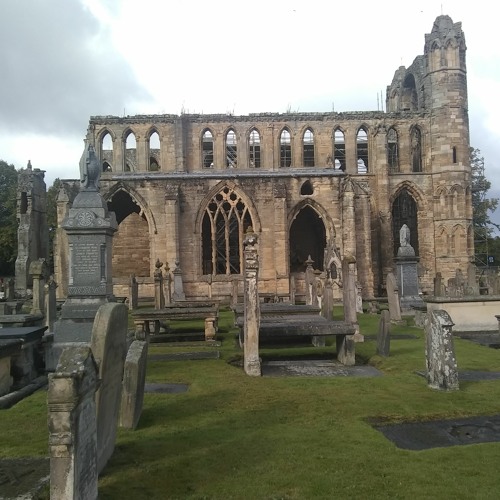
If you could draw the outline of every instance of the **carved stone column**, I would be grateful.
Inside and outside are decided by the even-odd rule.
[[[362,285],[362,295],[363,299],[371,299],[374,297],[373,282],[373,274],[371,270],[372,257],[371,244],[371,221],[370,198],[369,192],[363,190],[369,186],[361,186],[362,191],[358,197],[360,229],[360,233],[363,239],[364,243],[357,246],[357,255],[358,279]]]
[[[178,200],[179,192],[179,186],[176,184],[170,184],[166,186],[165,201],[165,244],[167,256],[167,260],[171,262],[176,260],[181,254],[179,244],[179,204]]]
[[[341,185],[342,211],[342,226],[343,248],[343,254],[355,256],[356,254],[356,230],[355,217],[354,200],[355,196],[353,183],[351,178],[347,177]]]
[[[257,244],[258,238],[251,227],[249,227],[243,243],[244,247],[244,369],[246,374],[252,376],[261,376],[261,367],[259,353],[260,306],[258,292],[258,272],[259,268]]]
[[[33,297],[31,314],[38,315],[45,315],[45,281],[48,276],[48,267],[45,258],[31,262],[29,269],[29,273],[32,277],[33,285]]]

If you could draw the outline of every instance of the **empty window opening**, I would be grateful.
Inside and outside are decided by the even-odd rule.
[[[126,170],[128,165],[128,171],[136,171],[137,169],[136,142],[136,138],[133,132],[131,132],[126,136],[125,155],[125,168]]]
[[[403,189],[393,203],[392,210],[394,249],[394,254],[396,257],[400,244],[400,233],[401,227],[405,224],[407,225],[410,231],[410,244],[414,249],[417,256],[418,254],[418,230],[417,209],[417,205],[414,199],[406,189]]]
[[[202,136],[202,162],[203,168],[211,168],[215,165],[213,163],[214,161],[214,142],[212,133],[207,129]]]
[[[390,128],[387,134],[387,151],[389,172],[394,173],[399,171],[399,155],[398,136],[396,131],[394,128]]]
[[[345,137],[343,132],[340,129],[336,129],[334,135],[334,169],[345,171],[346,161]]]
[[[155,131],[150,135],[149,140],[149,171],[156,171],[160,170],[160,141],[159,134]]]
[[[110,164],[106,161],[104,161],[102,165],[102,171],[105,172],[111,172],[112,170],[112,168]]]
[[[306,267],[306,261],[310,255],[314,262],[313,267],[322,271],[323,269],[324,251],[326,244],[326,230],[322,219],[315,210],[306,205],[296,216],[290,228],[290,272],[304,272]]]
[[[249,138],[249,163],[250,167],[255,168],[260,168],[261,164],[260,136],[257,130],[253,129],[250,133]]]
[[[419,127],[413,127],[411,134],[411,151],[412,159],[411,157],[412,165],[412,172],[422,172],[422,156],[421,133]]]
[[[237,144],[235,131],[231,129],[227,132],[226,139],[226,168],[237,168]]]
[[[314,144],[314,136],[312,130],[308,129],[304,132],[303,141],[303,162],[305,167],[310,167],[315,165]]]
[[[418,111],[418,99],[417,95],[415,77],[410,73],[405,79],[403,84],[403,88],[401,98],[401,111]]]
[[[357,173],[367,173],[369,168],[368,147],[368,138],[366,130],[363,128],[359,128],[356,139],[357,151]]]
[[[313,187],[310,181],[308,180],[304,182],[301,187],[301,195],[312,195],[314,191]]]
[[[457,149],[458,148],[454,147],[452,149],[452,158],[453,164],[456,164],[457,162]]]
[[[101,144],[101,157],[100,157],[102,165],[102,171],[104,172],[108,170],[108,165],[111,169],[113,162],[113,143],[111,135],[108,133],[104,133],[106,134],[102,137]]]
[[[280,138],[280,167],[291,167],[291,139],[290,132],[286,129],[281,132]]]
[[[226,186],[222,191],[214,196],[206,208],[202,223],[202,268],[203,274],[223,275],[240,274],[243,260],[243,243],[244,235],[248,227],[252,225],[252,220],[247,208],[237,193]]]
[[[20,201],[20,214],[23,215],[27,213],[28,207],[28,200],[27,193],[25,192],[21,192]]]

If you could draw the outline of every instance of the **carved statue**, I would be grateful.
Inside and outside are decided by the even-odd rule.
[[[83,189],[88,190],[98,190],[99,184],[100,172],[101,170],[93,146],[89,144],[87,150],[84,152],[80,161],[80,179]]]
[[[405,224],[404,223],[400,230],[400,246],[403,247],[410,246],[410,231],[409,227]]]

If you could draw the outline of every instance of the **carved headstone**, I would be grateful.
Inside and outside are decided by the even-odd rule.
[[[377,338],[377,354],[383,357],[388,357],[390,352],[390,315],[388,310],[382,310],[379,324],[379,328]]]
[[[340,336],[337,337],[337,357],[342,364],[349,365],[354,365],[355,361],[354,356],[354,349],[351,343],[364,341],[364,337],[359,332],[359,325],[357,320],[356,305],[356,289],[355,282],[356,260],[352,255],[346,255],[342,263],[343,285],[343,295],[344,317],[345,322],[354,326],[356,333],[352,336],[346,336],[344,340],[344,345],[340,347],[339,342]]]
[[[100,473],[113,453],[118,422],[118,418],[121,402],[122,381],[127,348],[127,335],[128,309],[124,304],[110,303],[104,305],[99,308],[93,325],[91,341],[91,348],[99,367],[99,376],[101,384],[96,395],[97,425],[98,472]]]
[[[258,237],[249,226],[243,243],[244,247],[244,369],[246,374],[252,376],[261,376],[261,367],[259,353],[260,305],[258,291],[258,272],[259,266],[257,245]]]
[[[322,313],[321,311],[322,316],[329,320],[333,320],[333,280],[328,276],[325,281],[325,285],[323,294],[322,309]]]
[[[122,390],[120,414],[120,426],[125,428],[134,429],[137,427],[142,411],[146,376],[146,372],[148,345],[147,341],[134,340],[130,346],[125,360]]]
[[[89,347],[75,346],[63,350],[55,373],[49,374],[48,391],[48,416],[50,463],[50,499],[55,500],[80,499],[96,499],[98,495],[98,483],[95,394],[98,380],[98,370]]]
[[[31,314],[40,315],[45,315],[45,282],[48,277],[48,266],[44,258],[32,261],[29,268],[29,273],[32,277],[33,289],[33,294]]]
[[[306,305],[313,305],[314,295],[315,276],[313,266],[314,261],[312,259],[310,255],[306,261],[305,279],[306,295]],[[318,304],[314,304],[316,306]]]
[[[425,327],[426,345],[425,351],[426,355],[427,375],[428,387],[440,390],[459,390],[458,370],[455,355],[452,328],[454,324],[448,313],[443,310],[428,311],[428,316]]]
[[[388,272],[386,279],[386,284],[388,300],[390,317],[392,321],[401,321],[401,314],[399,298],[399,290],[394,276],[392,272]]]
[[[57,319],[57,309],[56,290],[58,285],[55,281],[53,276],[51,276],[45,285],[45,307],[46,311],[45,318],[45,324],[48,328],[49,333],[53,331],[54,325]]]
[[[476,267],[473,263],[469,263],[467,267],[467,283],[465,289],[465,295],[473,295],[471,296],[479,295],[479,288],[478,283],[476,277]]]
[[[165,301],[163,287],[163,276],[161,268],[163,264],[158,258],[155,264],[154,278],[155,296],[155,309],[163,309],[165,306]]]
[[[435,277],[434,280],[434,296],[438,297],[443,296],[444,296],[443,284],[443,280],[441,272],[437,272]]]
[[[165,299],[165,303],[167,304],[171,304],[172,302],[172,298],[171,283],[172,279],[171,277],[170,270],[168,262],[166,262],[164,268],[164,279]]]
[[[136,278],[134,274],[133,273],[130,277],[129,286],[129,309],[132,310],[137,309],[138,305],[138,283]]]
[[[183,286],[182,273],[179,260],[176,260],[175,265],[175,269],[173,270],[174,280],[174,285],[173,300],[174,302],[178,301],[182,301],[186,300]]]

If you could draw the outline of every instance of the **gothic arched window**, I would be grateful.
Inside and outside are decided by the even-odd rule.
[[[252,226],[252,220],[247,208],[239,195],[233,190],[225,186],[221,191],[214,196],[208,204],[202,222],[202,270],[203,274],[223,275],[238,274],[242,273],[243,249],[243,241],[245,232],[249,226]]]
[[[311,167],[315,165],[314,142],[314,135],[311,129],[307,129],[304,134],[303,139],[303,165],[306,167]]]
[[[250,132],[249,139],[249,157],[250,167],[260,168],[261,164],[260,137],[259,133],[255,128]]]
[[[396,131],[394,128],[390,128],[387,133],[387,157],[389,172],[394,173],[399,172],[399,153],[398,136]]]
[[[421,133],[419,127],[414,127],[411,132],[411,151],[412,159],[411,157],[412,167],[412,172],[422,172],[422,154]]]
[[[280,139],[280,167],[291,167],[291,137],[290,133],[286,128],[281,132]]]

